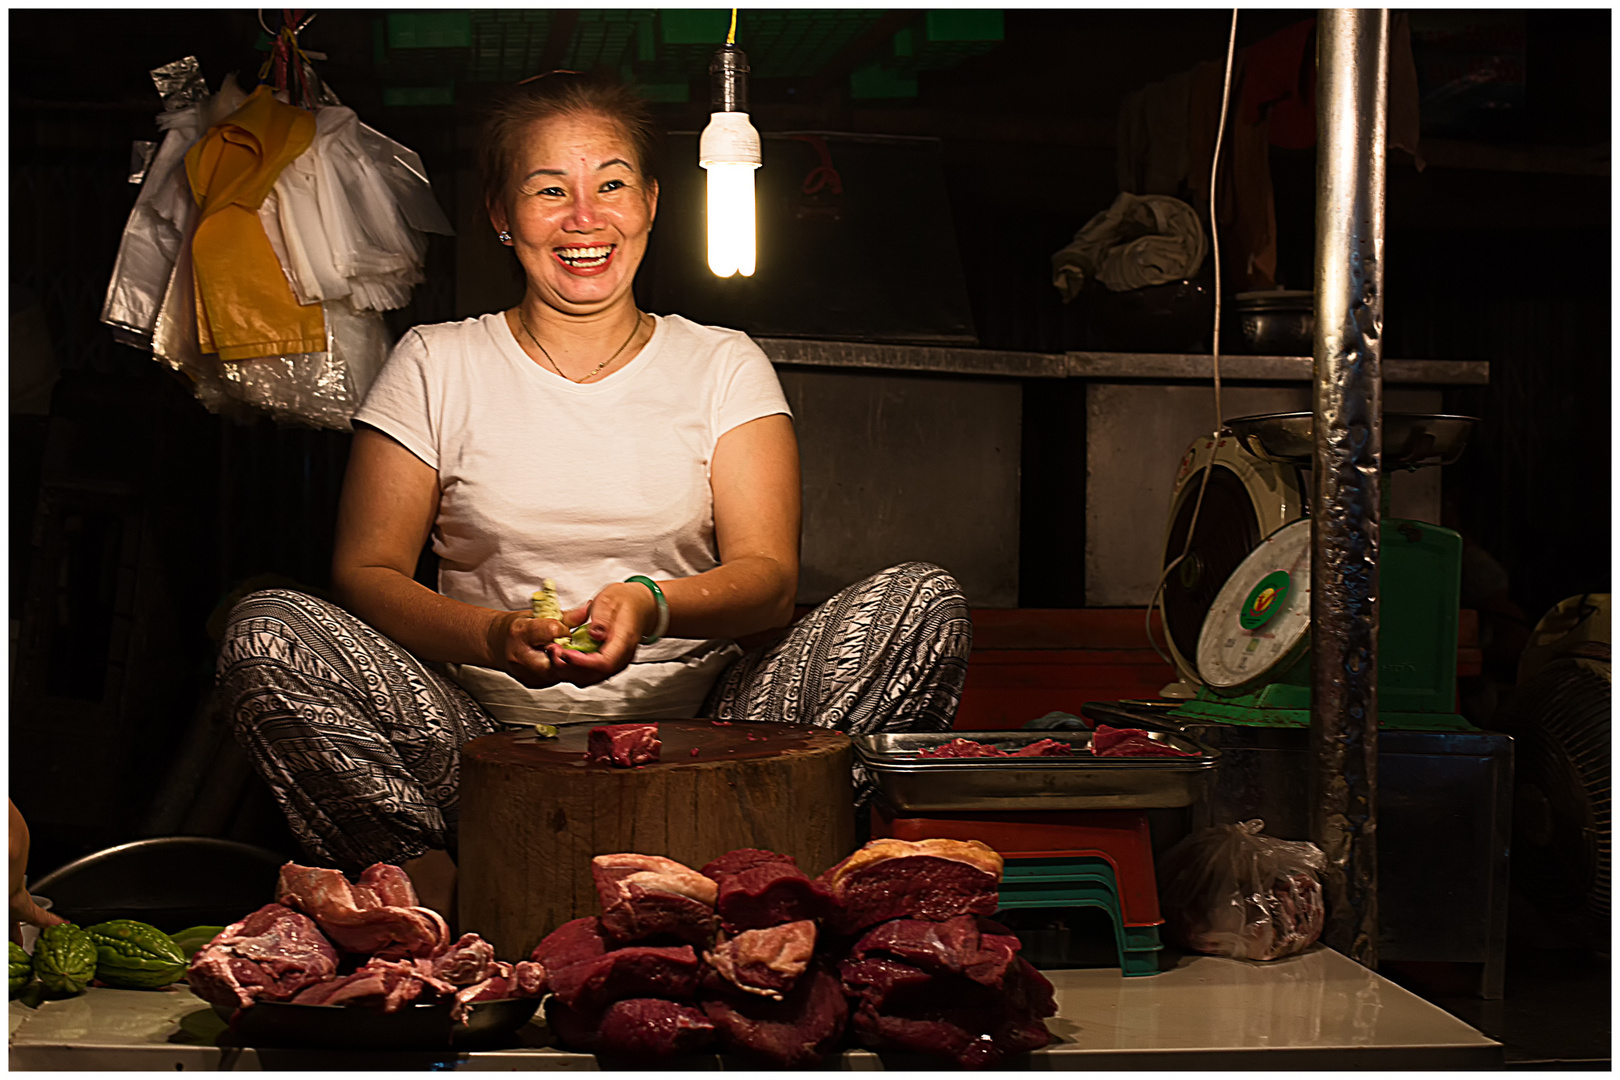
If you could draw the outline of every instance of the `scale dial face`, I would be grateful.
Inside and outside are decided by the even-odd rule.
[[[1200,678],[1214,691],[1240,693],[1278,677],[1295,661],[1307,643],[1310,626],[1310,581],[1311,521],[1307,518],[1290,523],[1265,538],[1235,570],[1218,593],[1203,624],[1198,643],[1196,661]]]

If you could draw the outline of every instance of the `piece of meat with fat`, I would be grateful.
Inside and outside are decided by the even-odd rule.
[[[338,954],[312,919],[280,904],[268,904],[227,927],[196,954],[188,968],[187,981],[192,991],[206,1002],[226,1008],[245,1008],[259,1000],[286,1001],[308,986],[333,978],[338,968]]]
[[[457,1001],[465,1005],[486,1001],[541,997],[548,991],[547,973],[540,963],[529,961],[520,961],[515,964],[496,960],[491,971],[483,980],[459,987],[455,995]]]
[[[714,1024],[724,1046],[750,1062],[776,1068],[802,1068],[816,1065],[838,1047],[847,1023],[848,1004],[838,976],[821,963],[812,966],[781,1001],[732,991],[705,995],[701,1006]]]
[[[389,959],[435,956],[450,945],[449,927],[440,913],[419,905],[408,878],[400,868],[386,864],[373,864],[353,883],[337,869],[308,867],[289,862],[282,867],[277,886],[277,900],[312,917],[335,945],[347,952]]]
[[[699,872],[715,881],[718,887],[715,905],[723,928],[729,933],[750,929],[760,929],[822,916],[832,909],[832,898],[824,888],[800,869],[792,857],[760,849],[746,848],[731,851],[706,864]]]
[[[542,940],[530,956],[544,967],[549,989],[565,1005],[583,1012],[601,1008],[615,1000],[646,997],[689,998],[696,992],[703,968],[691,945],[663,947],[643,946],[616,947],[602,932],[599,917],[585,917],[565,923]]]
[[[742,931],[733,936],[719,935],[713,948],[704,953],[704,960],[713,974],[712,979],[729,984],[744,992],[781,1000],[805,971],[813,955],[816,939],[816,923],[810,919],[767,928]]]
[[[592,861],[592,873],[601,906],[601,926],[608,936],[623,944],[661,935],[668,935],[701,947],[711,942],[718,922],[715,910],[717,887],[713,880],[674,860],[658,856],[622,853],[595,856]]]
[[[851,934],[888,919],[911,918],[940,921],[966,914],[990,915],[996,911],[1003,861],[1000,855],[982,842],[939,839],[910,841],[887,838],[871,841],[817,878],[834,899],[838,908],[823,921],[838,933]]]
[[[546,1001],[547,1022],[561,1044],[570,1049],[639,1064],[650,1064],[704,1049],[714,1040],[715,1026],[696,1005],[657,998],[632,998],[615,1001],[599,1010],[574,1010],[554,996]]]
[[[1001,1063],[1007,1056],[1046,1046],[1051,1037],[1042,1020],[1056,1013],[1055,996],[1050,982],[1020,957],[1010,968],[998,992],[957,975],[933,975],[898,961],[871,957],[842,964],[843,987],[856,1001],[850,1024],[863,1044],[875,1049],[890,1048],[952,1057],[963,1068],[989,1068]]]
[[[466,933],[452,945],[432,959],[434,975],[457,986],[466,986],[490,978],[495,970],[496,961],[493,946],[475,933]]]
[[[961,975],[987,987],[999,988],[1021,945],[1019,939],[997,923],[981,917],[963,915],[941,922],[911,919],[895,919],[872,927],[851,947],[850,959],[859,960],[869,956],[890,956],[932,974]]]
[[[637,724],[599,725],[588,732],[585,758],[588,763],[610,765],[615,767],[626,768],[659,761],[661,748],[657,724]]]
[[[1149,732],[1141,729],[1118,729],[1099,723],[1094,730],[1091,742],[1091,750],[1094,756],[1105,757],[1174,757],[1178,758],[1199,757],[1196,753],[1183,751],[1164,742],[1154,740]]]

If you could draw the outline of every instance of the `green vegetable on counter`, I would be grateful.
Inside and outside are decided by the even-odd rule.
[[[16,942],[10,942],[9,965],[9,996],[14,998],[26,989],[33,977],[32,957]]]
[[[109,986],[127,989],[154,989],[169,985],[183,976],[188,966],[187,957],[170,936],[147,923],[129,919],[116,919],[85,928],[85,933],[94,945],[97,956],[95,974],[99,981]]]
[[[72,923],[64,923],[44,928],[36,942],[32,963],[33,973],[47,990],[64,994],[77,994],[84,991],[96,974],[97,952],[95,945],[85,930]]]
[[[187,960],[188,964],[198,951],[209,943],[226,928],[222,926],[203,925],[189,928],[170,935],[172,940]]]

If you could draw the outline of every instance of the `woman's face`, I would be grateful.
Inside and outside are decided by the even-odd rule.
[[[657,185],[642,178],[638,157],[619,124],[606,117],[587,113],[534,122],[520,143],[514,158],[514,169],[501,204],[489,208],[494,226],[512,234],[512,245],[526,273],[529,287],[543,303],[570,314],[588,313],[606,307],[630,291],[656,213]]]

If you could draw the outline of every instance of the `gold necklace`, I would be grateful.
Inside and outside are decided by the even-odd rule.
[[[520,304],[516,310],[522,327],[531,340],[542,353],[557,373],[566,380],[581,383],[585,382],[601,371],[621,354],[637,334],[642,323],[642,313],[638,312],[630,335],[615,352],[584,377],[577,380],[569,379],[556,363],[528,326]]]

